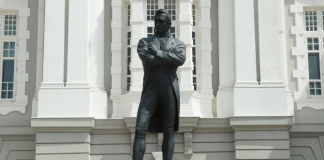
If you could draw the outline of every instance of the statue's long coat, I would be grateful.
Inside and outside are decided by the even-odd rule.
[[[142,61],[144,72],[143,89],[142,93],[144,93],[147,84],[153,67],[151,66],[162,66],[160,65],[166,66],[170,81],[172,83],[173,87],[176,97],[176,114],[174,128],[175,132],[179,130],[180,103],[180,95],[179,91],[178,78],[176,72],[178,67],[185,63],[186,55],[186,48],[185,44],[181,41],[176,39],[171,35],[166,43],[165,48],[160,48],[160,45],[156,35],[154,35],[148,38],[143,38],[139,41],[137,51],[139,56]],[[149,127],[148,132],[153,132],[162,133],[162,116],[161,111],[162,107],[158,107],[154,114],[151,120]],[[159,50],[156,55],[151,55],[147,47],[146,42],[148,43],[152,42]]]

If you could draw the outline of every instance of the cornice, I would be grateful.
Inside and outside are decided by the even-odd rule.
[[[131,133],[129,129],[127,128],[123,129],[95,129],[91,131],[91,134],[102,134],[117,133]]]
[[[290,138],[318,138],[320,136],[324,136],[324,132],[290,132],[289,135]]]
[[[287,131],[293,126],[291,125],[236,125],[238,126],[233,125],[235,126],[230,126],[232,127],[234,131],[275,131],[273,130],[280,131]]]
[[[43,132],[60,133],[67,133],[65,132],[74,133],[78,132],[83,133],[89,133],[94,129],[91,127],[34,127],[35,131],[39,133]]]
[[[134,133],[135,131],[136,121],[136,117],[124,117],[124,122],[125,120],[126,125],[130,132]]]
[[[2,136],[2,140],[5,141],[18,141],[31,140],[35,140],[35,135],[0,135],[1,138]]]
[[[200,133],[198,132],[203,133],[210,133],[221,132],[225,133],[223,132],[234,132],[234,130],[230,127],[218,127],[214,128],[195,128],[193,131],[193,133],[197,133],[195,132]]]

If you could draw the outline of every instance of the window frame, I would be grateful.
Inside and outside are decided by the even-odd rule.
[[[18,37],[19,25],[19,21],[20,21],[18,12],[12,12],[14,11],[8,12],[9,11],[5,12],[0,12],[0,26],[1,24],[0,30],[1,34],[0,35],[0,44],[1,52],[0,71],[0,81],[1,83],[0,88],[0,102],[13,102],[16,100],[17,86],[17,70],[18,64],[17,60],[18,44]],[[7,99],[5,99],[1,98],[2,96],[2,86],[3,68],[3,60],[5,59],[14,59],[14,71],[13,86],[14,84],[13,91],[13,98]],[[5,28],[5,16],[8,15],[15,15],[17,16],[16,23],[16,35],[6,35],[4,34]],[[14,58],[4,58],[3,55],[4,45],[3,47],[4,42],[15,42],[15,54]]]
[[[15,51],[16,55],[15,70],[15,92],[12,99],[10,99],[10,102],[6,100],[0,99],[0,114],[5,115],[11,112],[16,111],[20,112],[22,114],[26,114],[26,108],[28,104],[28,95],[26,92],[26,81],[28,83],[29,75],[26,69],[26,64],[29,59],[29,53],[27,50],[28,39],[30,39],[30,32],[28,28],[28,17],[30,17],[30,9],[27,1],[18,1],[14,3],[6,1],[8,2],[4,2],[2,10],[0,10],[1,15],[0,17],[3,18],[3,15],[7,14],[12,15],[17,15],[16,35],[9,36],[4,36],[4,21],[0,20],[0,32],[3,32],[0,36],[4,38],[10,39],[12,38],[16,40],[16,45],[17,47]],[[43,23],[41,18],[39,24]],[[36,97],[37,100],[37,94]]]
[[[132,17],[131,10],[131,4],[126,4],[125,11],[126,19],[125,28],[124,26],[125,32],[125,49],[124,53],[125,53],[123,57],[124,57],[125,61],[124,60],[125,65],[123,66],[125,66],[123,70],[124,70],[124,75],[123,82],[124,80],[123,84],[125,84],[124,90],[126,94],[127,93],[130,91],[131,91],[132,73],[131,67],[132,57],[131,38],[132,40],[131,23],[131,15]],[[130,56],[128,56],[128,48],[130,48]],[[130,63],[128,66],[128,57],[130,57]],[[128,75],[128,68],[129,66],[130,74],[131,75]],[[130,33],[130,38],[129,38],[128,37],[128,33]],[[128,78],[130,79],[130,83],[128,83]],[[130,42],[128,45],[128,38],[129,40]],[[129,84],[129,89],[128,87]]]
[[[154,27],[154,20],[147,20],[147,0],[145,0],[144,7],[143,6],[144,10],[144,15],[145,13],[144,17],[145,21],[144,20],[145,31],[145,35],[149,34],[148,33],[148,32],[147,28],[150,27]],[[175,5],[176,3],[176,20],[173,20],[171,21],[172,23],[171,27],[175,27],[175,38],[178,38],[178,28],[179,22],[178,24],[179,14],[179,2],[178,0],[174,0],[176,1]],[[164,0],[158,0],[158,6],[159,10],[160,8],[164,8]]]
[[[10,102],[15,100],[16,90],[17,86],[16,88],[17,82],[16,84],[17,74],[17,46],[17,40],[10,39],[4,38],[5,39],[1,39],[1,45],[0,43],[1,52],[2,56],[1,54],[0,69],[0,78],[1,83],[0,88],[1,94],[0,92],[0,97],[1,101],[4,102]],[[14,61],[14,72],[13,85],[14,83],[13,90],[13,98],[7,99],[5,99],[1,98],[2,96],[2,89],[3,67],[3,60],[6,59],[13,59]],[[3,55],[4,46],[4,42],[15,42],[15,54],[14,58],[4,58]]]
[[[323,78],[324,62],[324,58],[323,60],[324,54],[324,19],[323,21],[324,13],[324,8],[312,7],[308,7],[304,10],[302,18],[304,30],[304,43],[306,50],[306,54],[305,59],[307,64],[307,68],[306,70],[307,74],[306,78],[307,84],[307,96],[310,98],[322,98],[324,97],[323,90],[324,76]],[[320,78],[319,80],[315,79],[310,79],[309,74],[309,53],[316,53],[318,52],[319,54],[320,74]],[[306,28],[306,11],[316,11],[317,18],[316,19],[317,24],[316,27],[317,27],[317,31],[307,31]],[[311,95],[310,92],[310,82],[317,82],[320,81],[321,83],[321,95]],[[319,40],[319,50],[308,50],[308,43],[307,39],[310,38],[318,38]]]
[[[195,34],[195,38],[191,37],[193,38],[191,39],[195,39],[195,43],[192,42],[193,46],[192,47],[192,61],[194,61],[193,51],[195,48],[195,64],[193,64],[193,73],[192,72],[193,78],[193,83],[194,91],[198,92],[199,90],[199,84],[198,79],[199,81],[198,68],[199,68],[198,61],[199,56],[198,53],[198,47],[197,43],[198,39],[198,35],[199,31],[198,32],[197,17],[198,17],[197,12],[198,8],[197,7],[197,3],[196,5],[193,1],[192,5],[192,17],[193,21],[192,28],[192,32],[196,33]],[[194,83],[194,78],[196,79],[196,83]],[[194,15],[193,13],[194,11],[195,13]],[[194,74],[195,71],[196,74]],[[194,19],[195,16],[195,21]]]
[[[18,36],[18,32],[20,24],[18,23],[20,22],[19,15],[17,12],[13,12],[5,11],[7,12],[2,12],[0,13],[1,15],[1,37],[13,37],[17,38]],[[5,28],[5,15],[15,15],[17,16],[16,23],[16,35],[6,35],[4,34]]]

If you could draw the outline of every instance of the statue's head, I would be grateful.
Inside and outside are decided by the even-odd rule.
[[[155,21],[154,19],[155,24],[155,28],[158,34],[164,33],[168,31],[171,27],[172,22],[171,21],[171,17],[168,11],[164,9],[160,9],[156,12],[155,17]]]

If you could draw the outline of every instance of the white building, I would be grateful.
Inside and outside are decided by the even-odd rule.
[[[324,0],[318,0],[0,0],[0,74],[1,78],[0,121],[0,160],[131,160],[137,109],[142,89],[143,67],[136,51],[139,39],[154,34],[154,15],[156,10],[162,8],[167,9],[172,15],[172,35],[187,44],[186,63],[178,69],[181,99],[180,130],[175,136],[176,144],[173,160],[230,160],[237,159],[324,160],[324,76]],[[162,135],[148,133],[145,160],[158,160],[161,156]]]

